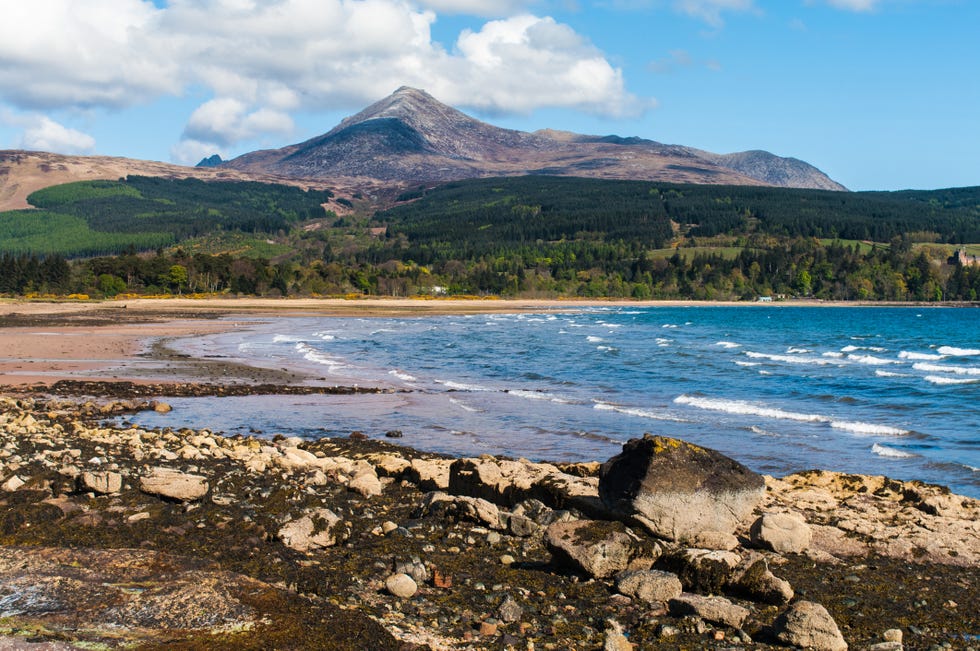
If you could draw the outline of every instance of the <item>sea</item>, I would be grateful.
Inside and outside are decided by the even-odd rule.
[[[135,421],[144,426],[208,428],[226,433],[297,436],[311,438],[345,436],[356,430],[376,439],[398,431],[398,444],[455,455],[491,454],[551,461],[603,461],[619,452],[624,442],[647,432],[679,438],[723,452],[756,471],[779,476],[808,469],[826,469],[942,484],[961,494],[980,498],[980,309],[940,307],[874,307],[706,306],[678,307],[616,306],[545,310],[540,312],[408,317],[284,317],[259,320],[230,332],[176,341],[175,346],[186,354],[307,373],[318,383],[388,388],[393,391],[374,395],[319,395],[173,399],[172,414],[141,413]]]

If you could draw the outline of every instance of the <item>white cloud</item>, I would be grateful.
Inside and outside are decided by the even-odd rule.
[[[538,0],[179,0],[170,0],[162,9],[149,0],[33,0],[29,3],[4,2],[4,18],[0,25],[0,100],[20,109],[116,108],[204,89],[213,97],[189,115],[179,151],[191,151],[194,143],[228,149],[241,142],[286,134],[293,128],[290,112],[361,108],[404,84],[425,89],[446,103],[496,113],[528,112],[541,107],[564,106],[606,115],[636,114],[651,105],[628,93],[621,70],[581,34],[551,18],[511,12],[527,9]],[[431,29],[437,11],[504,17],[460,34],[452,51],[432,40]]]
[[[864,12],[874,10],[879,3],[879,0],[828,0],[829,4],[834,7],[851,11]]]
[[[95,150],[96,141],[92,136],[77,130],[69,128],[45,116],[40,115],[22,116],[11,117],[8,113],[4,121],[16,125],[25,127],[15,148],[36,151],[41,151],[72,155],[89,154]]]
[[[170,154],[172,161],[185,165],[195,165],[205,158],[209,157],[214,154],[218,154],[223,158],[227,157],[225,151],[219,146],[213,143],[203,142],[191,139],[183,139],[171,148]]]
[[[722,12],[739,12],[752,11],[756,9],[754,0],[675,0],[674,5],[677,10],[703,20],[714,27],[723,25]]]

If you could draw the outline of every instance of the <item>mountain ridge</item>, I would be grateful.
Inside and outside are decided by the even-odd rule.
[[[348,118],[324,134],[280,149],[254,151],[222,163],[221,167],[294,178],[318,179],[333,177],[364,178],[393,183],[435,183],[479,177],[536,174],[711,184],[764,185],[846,191],[845,187],[808,163],[758,150],[720,155],[680,145],[670,145],[638,137],[594,136],[546,129],[530,132],[500,128],[478,120],[435,99],[425,91],[404,86]]]

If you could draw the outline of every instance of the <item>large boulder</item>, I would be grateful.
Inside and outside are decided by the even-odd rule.
[[[168,499],[180,501],[192,501],[197,500],[205,496],[210,488],[207,479],[203,476],[181,472],[173,469],[161,467],[153,467],[140,479],[140,489],[145,493]]]
[[[644,550],[638,539],[620,522],[580,520],[569,522],[556,522],[548,527],[545,534],[545,542],[558,563],[572,566],[596,578],[610,577],[626,569],[634,558],[644,554]]]
[[[809,547],[812,540],[812,531],[805,521],[801,516],[790,513],[766,513],[755,521],[750,530],[752,542],[758,546],[767,548],[779,553],[799,553],[804,551]]]
[[[603,464],[600,470],[599,495],[605,506],[618,515],[636,520],[657,536],[676,541],[689,541],[708,532],[731,534],[744,522],[748,520],[764,496],[765,484],[763,477],[721,453],[676,439],[646,434],[642,439],[632,439],[625,444],[621,453]]]
[[[836,623],[823,606],[817,603],[803,600],[796,602],[774,622],[777,638],[787,645],[818,651],[846,651],[848,647]]]
[[[285,524],[278,532],[279,539],[287,546],[297,551],[306,552],[317,549],[334,546],[350,537],[350,527],[338,515],[326,508],[321,508]]]

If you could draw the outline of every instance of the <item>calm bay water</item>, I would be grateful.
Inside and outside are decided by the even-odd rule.
[[[292,396],[174,400],[175,412],[166,416],[140,415],[143,425],[207,427],[231,433],[255,431],[312,437],[346,435],[354,429],[379,437],[387,430],[401,429],[405,445],[461,455],[489,453],[549,460],[603,460],[618,452],[623,441],[647,432],[676,436],[724,452],[760,472],[782,474],[814,467],[946,484],[959,492],[980,498],[980,310],[937,308],[702,307],[614,307],[538,313],[408,318],[280,318],[261,323],[250,330],[184,341],[188,353],[222,356],[276,368],[299,368],[336,383],[397,387],[409,392],[371,396]]]

